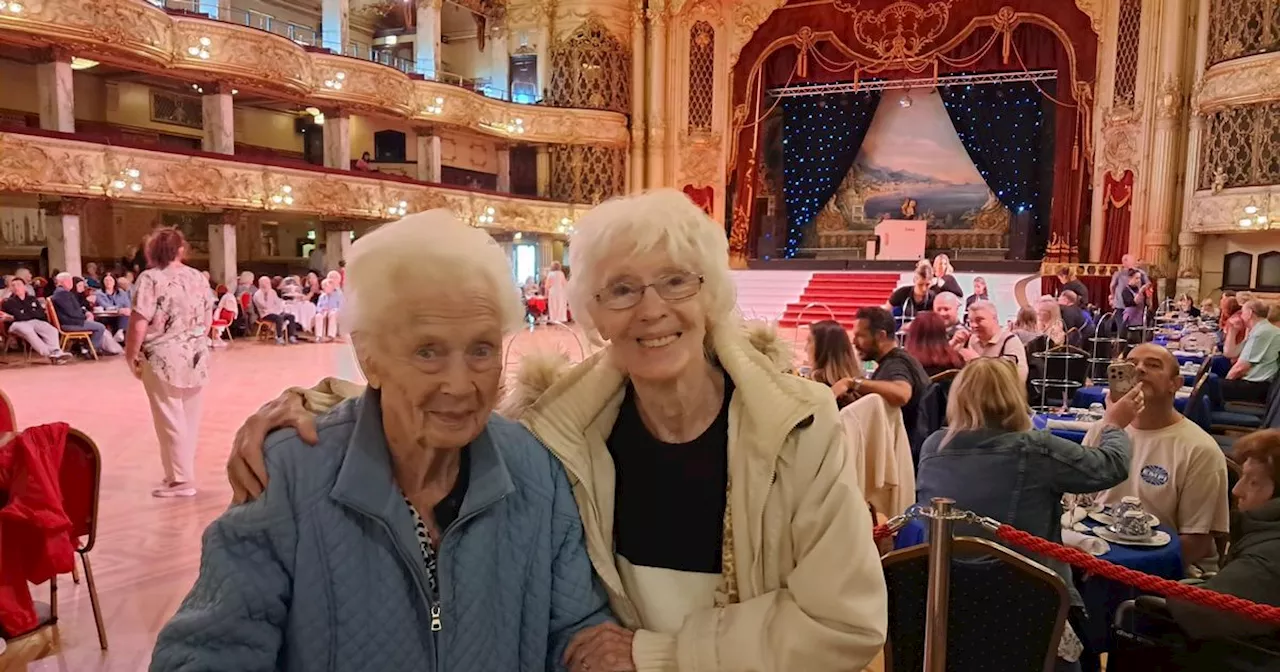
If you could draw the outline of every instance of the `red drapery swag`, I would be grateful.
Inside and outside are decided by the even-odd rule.
[[[709,216],[713,216],[714,202],[714,188],[710,186],[704,186],[698,187],[691,184],[686,184],[682,190],[689,199]]]
[[[1123,256],[1128,253],[1131,222],[1134,174],[1130,169],[1117,176],[1109,171],[1104,176],[1104,241],[1102,253],[1100,257],[1102,263],[1119,264]]]
[[[1092,98],[1076,101],[1071,76],[1092,91],[1098,40],[1089,17],[1070,3],[1047,3],[1036,0],[970,0],[950,6],[946,28],[928,44],[923,53],[958,36],[973,20],[996,16],[1006,8],[1025,15],[1012,33],[1008,50],[993,27],[978,28],[944,54],[949,60],[965,59],[959,67],[937,61],[938,75],[1056,69],[1057,83],[1053,97],[1068,106],[1059,106],[1056,114],[1053,202],[1050,218],[1050,238],[1073,256],[1078,253],[1079,233],[1090,212],[1089,161],[1083,144],[1090,131],[1079,113],[1091,109]],[[730,237],[731,255],[754,256],[757,226],[754,204],[745,201],[757,197],[763,149],[755,147],[760,129],[755,117],[769,108],[761,90],[790,84],[854,81],[857,67],[824,67],[824,61],[834,66],[853,60],[829,42],[817,43],[817,55],[804,58],[804,75],[798,74],[799,47],[792,44],[772,52],[760,63],[761,55],[775,42],[800,35],[804,30],[829,31],[837,36],[855,36],[856,15],[824,3],[778,9],[763,23],[740,53],[733,75],[733,108],[746,116],[736,139],[730,178],[736,186]],[[923,72],[896,70],[861,74],[861,78],[892,79],[929,76],[935,72],[931,65]],[[878,10],[893,4],[893,0],[872,0],[861,3],[857,8]],[[869,50],[847,37],[845,46],[865,57]],[[752,83],[752,72],[760,61],[759,87]],[[977,60],[965,58],[979,53],[994,39],[994,44]]]

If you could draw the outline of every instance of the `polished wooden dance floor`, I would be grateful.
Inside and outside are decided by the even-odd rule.
[[[60,620],[55,632],[10,642],[10,651],[0,656],[0,671],[61,672],[134,672],[146,669],[157,632],[180,604],[198,572],[201,533],[228,505],[230,494],[223,468],[235,430],[247,415],[289,385],[311,385],[324,376],[337,375],[352,378],[358,374],[348,346],[303,344],[285,347],[239,341],[227,349],[216,351],[211,385],[207,393],[197,461],[199,494],[194,498],[163,500],[149,496],[163,478],[145,393],[119,357],[54,367],[41,364],[0,366],[0,387],[13,402],[20,427],[63,420],[94,438],[102,453],[103,465],[98,544],[90,556],[96,578],[109,641],[109,651],[100,651],[86,585],[74,585],[68,575],[59,579]],[[509,347],[508,361],[514,365],[522,353],[534,350],[558,349],[576,360],[581,358],[578,338],[566,328],[545,327],[519,335]],[[48,584],[33,588],[37,600],[48,600]]]

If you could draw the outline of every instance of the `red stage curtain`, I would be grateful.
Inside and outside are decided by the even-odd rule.
[[[1089,17],[1070,3],[1047,3],[1030,0],[971,0],[951,6],[946,27],[928,47],[936,47],[961,33],[973,19],[995,16],[1003,7],[1035,14],[1035,20],[1055,23],[1070,43],[1070,52],[1051,29],[1025,21],[1014,29],[1007,54],[1000,39],[982,57],[962,69],[971,73],[1049,69],[1058,70],[1057,100],[1074,106],[1059,108],[1056,116],[1053,205],[1050,217],[1051,235],[1068,254],[1076,254],[1081,225],[1089,217],[1089,162],[1081,143],[1090,131],[1079,113],[1088,111],[1092,100],[1074,102],[1071,89],[1072,57],[1077,81],[1093,84],[1098,37],[1092,30]],[[757,105],[766,104],[755,88],[748,90],[752,72],[764,52],[777,41],[795,37],[804,29],[830,31],[843,39],[849,47],[864,55],[868,50],[855,44],[854,15],[837,10],[831,4],[806,4],[796,7],[783,7],[770,16],[742,50],[734,70],[733,104],[747,106],[747,123],[736,139],[734,180],[737,195],[754,199],[759,160],[752,150],[759,130],[750,123],[755,117]],[[823,60],[845,63],[851,59],[826,42],[817,47],[818,55],[806,57],[803,77],[795,75],[798,47],[788,46],[773,52],[760,63],[762,86],[766,89],[788,83],[854,80],[855,66],[834,73],[824,69]],[[753,247],[755,222],[750,221],[755,204],[735,201],[732,245],[740,249],[748,240]],[[993,36],[994,28],[979,28],[955,45],[945,56],[953,60],[976,54]],[[860,76],[881,79],[928,76],[934,71],[931,67],[922,73],[888,71]],[[859,9],[878,9],[893,4],[893,0],[870,0],[859,4]],[[938,74],[955,74],[960,69],[938,62]]]
[[[1125,170],[1118,178],[1109,172],[1104,177],[1104,240],[1101,258],[1101,263],[1116,264],[1120,263],[1123,256],[1128,253],[1134,180],[1134,173],[1130,170]]]
[[[714,207],[714,189],[710,186],[697,187],[691,184],[686,184],[682,190],[691,201],[705,212],[708,216],[712,216]]]

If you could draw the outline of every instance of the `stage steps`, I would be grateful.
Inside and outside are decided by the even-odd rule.
[[[835,319],[848,329],[853,329],[856,311],[862,307],[883,305],[900,283],[901,273],[818,272],[813,274],[807,286],[799,298],[787,305],[779,322],[779,327],[792,328],[831,318],[832,312]],[[808,304],[822,304],[812,306],[805,308]]]
[[[799,299],[814,273],[810,271],[772,270],[736,270],[731,272],[737,292],[737,305],[742,316],[747,319],[759,319],[775,321],[781,317],[789,304]]]

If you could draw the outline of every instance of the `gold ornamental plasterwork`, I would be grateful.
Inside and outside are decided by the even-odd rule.
[[[0,190],[53,196],[107,198],[140,205],[209,209],[269,210],[350,219],[385,221],[389,218],[383,209],[389,204],[404,201],[411,212],[446,206],[466,221],[479,225],[479,216],[493,209],[497,214],[488,228],[553,233],[563,230],[564,219],[574,220],[589,206],[525,199],[355,176],[339,176],[315,171],[251,165],[243,162],[110,146],[68,139],[0,132]],[[115,192],[108,187],[115,176],[128,169],[139,170],[142,192]],[[295,201],[289,206],[274,205],[270,196],[280,193],[288,185]]]
[[[946,29],[949,19],[949,12],[954,0],[938,0],[920,5],[903,0],[878,9],[862,9],[860,0],[832,0],[836,9],[853,16],[853,33],[857,43],[881,60],[896,61],[911,61],[927,50]]]
[[[732,28],[729,38],[729,64],[731,68],[735,65],[742,50],[755,32],[773,12],[779,9],[786,4],[787,0],[741,0],[734,4],[733,11]]]
[[[1205,190],[1195,192],[1184,220],[1184,230],[1204,234],[1249,233],[1248,229],[1241,228],[1238,223],[1248,206],[1257,207],[1260,213],[1270,213],[1273,217],[1280,212],[1280,184],[1260,187],[1229,188],[1216,193]]]
[[[1090,18],[1091,27],[1094,33],[1100,35],[1105,8],[1104,7],[1104,0],[1075,0],[1076,7]]]
[[[1276,100],[1280,100],[1280,52],[1274,52],[1223,62],[1210,67],[1197,84],[1196,93],[1192,101],[1193,109],[1202,114],[1220,110],[1224,108]]]
[[[506,128],[518,119],[525,130],[518,139],[525,142],[599,145],[624,148],[630,142],[626,116],[618,112],[507,103],[455,86],[413,78],[393,68],[366,61],[309,50],[281,36],[247,27],[188,16],[171,16],[147,2],[127,0],[28,0],[21,19],[0,13],[0,30],[6,31],[6,40],[36,46],[63,45],[81,56],[134,70],[202,81],[215,79],[244,90],[249,89],[286,100],[304,101],[405,119],[410,122],[464,127],[488,136],[512,139]],[[193,57],[187,50],[202,45],[209,58]],[[324,85],[335,80],[338,72],[344,73],[340,88]]]

